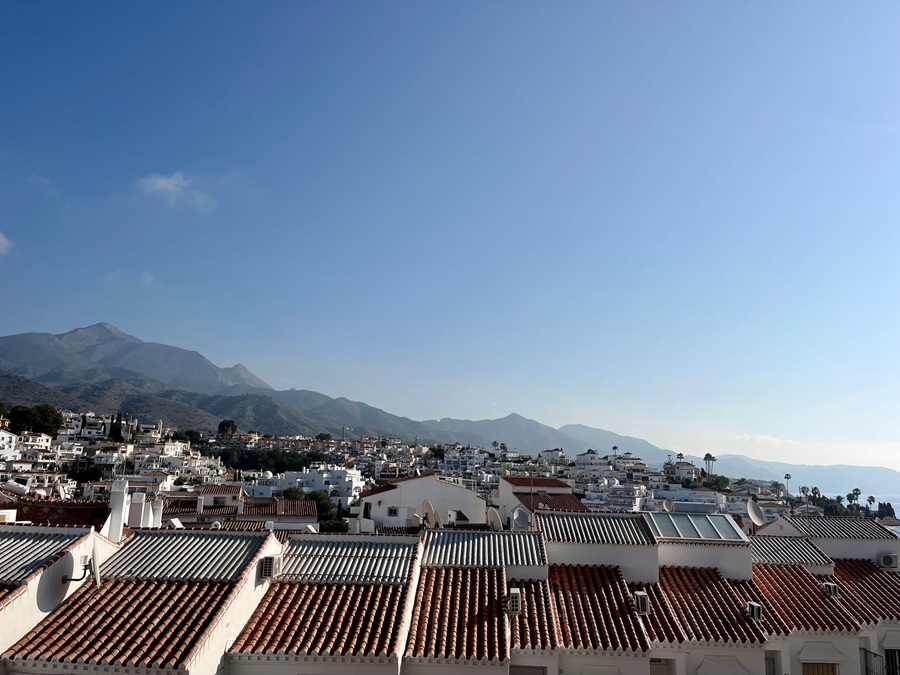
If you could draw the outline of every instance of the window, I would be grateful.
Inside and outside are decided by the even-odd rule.
[[[900,675],[900,650],[896,649],[885,649],[884,652],[885,675]]]
[[[216,496],[213,500],[213,505],[216,506],[225,506],[226,502],[225,497],[223,496]]]
[[[802,675],[837,675],[837,665],[832,663],[802,663]]]
[[[398,517],[399,515],[399,508],[394,506],[390,507],[388,507],[387,514],[388,517]]]

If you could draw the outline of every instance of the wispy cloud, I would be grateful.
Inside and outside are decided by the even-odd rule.
[[[141,276],[141,285],[146,288],[157,287],[161,284],[154,275],[149,272],[144,272]]]
[[[169,175],[151,174],[142,178],[138,181],[139,187],[145,194],[155,196],[163,199],[172,206],[181,203],[187,204],[202,213],[209,213],[215,210],[217,204],[213,198],[191,186],[192,180],[179,171]]]
[[[13,247],[13,243],[0,231],[0,256],[7,254],[11,251]]]

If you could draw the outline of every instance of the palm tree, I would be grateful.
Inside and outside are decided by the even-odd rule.
[[[711,468],[712,464],[715,460],[715,457],[711,453],[707,452],[702,460],[706,463],[706,472],[708,477],[712,473]]]
[[[813,499],[813,503],[817,505],[817,500],[820,498],[821,494],[820,490],[817,486],[813,486],[811,490],[811,492]]]
[[[810,488],[807,486],[802,486],[800,489],[801,494],[803,495],[806,501],[807,514],[809,510],[809,500]]]
[[[783,484],[777,481],[771,481],[770,488],[776,497],[780,497],[782,488],[784,487]]]
[[[875,501],[876,501],[874,496],[873,495],[869,495],[866,500],[867,504],[867,515],[871,515],[871,508],[873,504],[874,506]]]
[[[789,481],[790,481],[792,477],[790,473],[786,473],[784,477],[785,481],[785,491],[788,496],[789,496]]]
[[[682,460],[683,462],[684,456],[684,454],[680,452],[676,455],[676,457],[680,463]]]

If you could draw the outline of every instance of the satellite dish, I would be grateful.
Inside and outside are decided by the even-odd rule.
[[[520,507],[513,512],[513,523],[517,529],[523,529],[527,528],[530,522],[529,513]]]
[[[426,499],[422,503],[423,520],[426,527],[431,528],[437,527],[437,521],[439,520],[439,516],[430,501]]]
[[[665,512],[669,512],[673,511],[674,507],[674,502],[670,499],[665,499],[662,504],[662,510]]]
[[[215,521],[210,525],[210,529],[215,530],[220,530],[222,526],[221,522],[217,521]]]
[[[765,524],[765,518],[761,508],[758,503],[749,499],[747,509],[749,518],[754,525],[759,526]]]
[[[499,514],[496,508],[490,507],[487,512],[488,518],[488,522],[492,531],[502,531],[503,527],[501,519]]]

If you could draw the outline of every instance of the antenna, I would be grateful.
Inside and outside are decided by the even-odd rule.
[[[496,508],[490,507],[487,514],[488,516],[488,522],[492,531],[502,531],[503,527],[501,519],[499,514]]]
[[[513,512],[513,523],[517,529],[526,529],[530,523],[529,513],[520,507]]]
[[[756,527],[765,524],[765,518],[761,508],[758,503],[749,499],[747,507],[749,519]]]

